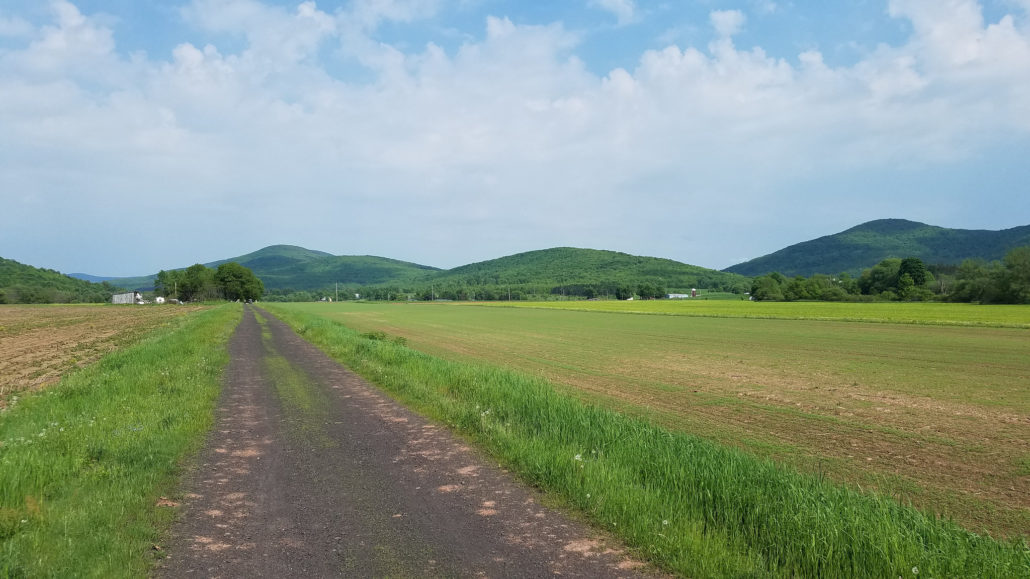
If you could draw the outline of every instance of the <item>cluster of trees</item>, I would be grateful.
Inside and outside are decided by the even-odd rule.
[[[1030,247],[1020,247],[1009,252],[1002,262],[987,263],[982,260],[966,260],[958,268],[955,275],[956,279],[948,295],[950,301],[991,303],[1030,304]]]
[[[967,260],[957,267],[928,267],[917,257],[887,259],[864,271],[857,279],[845,273],[838,276],[814,275],[808,278],[800,276],[788,278],[776,272],[754,278],[751,287],[752,298],[756,300],[777,301],[817,300],[824,301],[866,301],[870,300],[911,301],[942,300],[946,301],[992,303],[1030,303],[1030,247],[1020,247],[1010,251],[1002,262],[985,262],[981,260]],[[937,276],[930,270],[937,270]]]
[[[934,298],[935,278],[923,262],[915,256],[903,259],[893,258],[884,260],[875,266],[866,270],[856,279],[845,273],[838,276],[814,275],[808,278],[800,276],[789,279],[776,272],[755,278],[752,283],[751,294],[753,299],[761,301],[791,301],[808,300],[831,301],[855,301],[876,299],[890,301],[926,301]]]
[[[215,270],[200,264],[195,264],[183,270],[160,271],[155,278],[155,294],[185,301],[200,301],[222,299],[233,301],[237,300],[260,299],[264,293],[263,283],[251,270],[235,262],[229,262],[219,265]]]
[[[110,301],[112,295],[119,290],[107,282],[72,289],[62,289],[45,285],[25,284],[18,284],[0,288],[0,304],[38,304],[61,303],[104,303]]]

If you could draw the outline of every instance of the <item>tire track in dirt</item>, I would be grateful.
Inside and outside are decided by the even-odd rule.
[[[157,572],[161,576],[246,577],[301,576],[326,577],[438,576],[459,577],[641,577],[642,565],[583,525],[540,505],[535,495],[442,428],[405,409],[312,346],[279,321],[262,311],[260,321],[249,306],[230,344],[231,360],[214,431],[188,484],[183,511]]]

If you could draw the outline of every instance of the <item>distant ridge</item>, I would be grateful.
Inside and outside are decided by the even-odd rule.
[[[236,262],[252,270],[263,282],[266,289],[281,289],[310,290],[328,287],[337,282],[359,285],[375,285],[410,279],[428,272],[437,271],[437,268],[377,256],[335,256],[329,253],[291,245],[273,245],[245,255],[204,263],[208,267],[214,268],[223,263]],[[100,278],[122,287],[147,290],[152,289],[156,273],[146,276],[115,278]],[[192,264],[187,264],[173,269],[184,269]]]
[[[585,285],[609,283],[636,284],[643,281],[656,282],[668,288],[715,287],[728,287],[743,283],[743,277],[663,258],[639,256],[613,251],[565,247],[559,247],[521,253],[463,266],[433,274],[430,279],[438,283],[464,283],[472,285],[501,285],[506,283],[525,285]]]
[[[966,259],[1000,260],[1011,248],[1030,244],[1030,225],[998,231],[980,230],[950,229],[902,219],[882,219],[864,223],[842,232],[789,246],[776,252],[729,267],[722,271],[754,276],[776,271],[788,276],[810,276],[817,273],[834,274],[847,272],[855,275],[889,257],[917,257],[928,264],[957,264]]]
[[[248,254],[203,264],[211,268],[232,260],[248,267],[261,279],[268,290],[288,289],[306,291],[330,288],[337,283],[348,286],[388,286],[412,288],[427,288],[432,285],[481,286],[511,285],[538,292],[550,291],[553,286],[616,284],[635,285],[644,282],[652,282],[671,289],[746,287],[745,277],[662,258],[638,256],[613,251],[564,247],[531,251],[471,264],[447,270],[377,256],[340,256],[290,245],[273,245]],[[83,277],[102,280],[129,289],[147,290],[153,287],[155,274],[149,276],[108,278],[78,274]]]

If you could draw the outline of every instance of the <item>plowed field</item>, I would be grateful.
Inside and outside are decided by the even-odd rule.
[[[10,397],[21,391],[38,389],[57,381],[66,371],[83,366],[120,347],[140,339],[144,334],[176,317],[198,310],[200,306],[110,306],[106,305],[48,306],[0,306],[0,408],[5,407]]]

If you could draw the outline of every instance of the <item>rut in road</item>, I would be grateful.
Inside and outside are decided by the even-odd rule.
[[[173,577],[411,576],[504,577],[631,577],[641,575],[640,564],[609,547],[590,529],[540,505],[532,493],[445,430],[408,411],[327,356],[268,313],[248,307],[230,345],[231,359],[214,431],[187,488],[189,492],[158,575]]]

